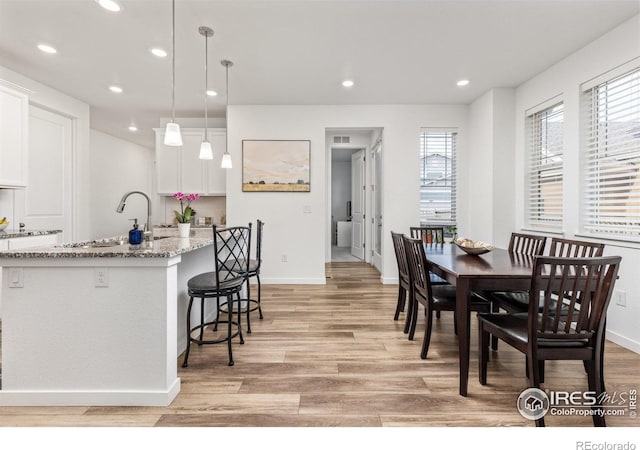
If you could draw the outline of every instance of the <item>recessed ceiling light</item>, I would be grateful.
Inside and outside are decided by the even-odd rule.
[[[342,85],[345,87],[352,87],[354,84],[355,83],[351,80],[346,80],[342,82]]]
[[[121,8],[119,4],[113,0],[96,0],[99,5],[105,9],[112,12],[118,12],[122,9]]]
[[[167,52],[162,49],[158,48],[152,48],[151,51],[152,54],[158,57],[163,58],[167,56]]]
[[[138,130],[137,126],[133,125],[131,125],[128,127],[129,131],[134,132],[138,131]]]
[[[461,87],[463,86],[467,86],[469,84],[469,80],[465,79],[460,79],[456,84]]]
[[[122,93],[123,91],[123,89],[122,88],[118,86],[112,85],[113,86],[109,86],[109,90],[115,93]]]
[[[37,46],[39,50],[46,53],[53,54],[57,53],[57,51],[54,47],[44,44],[40,44]]]
[[[209,96],[213,97],[218,95],[219,94],[215,91],[211,90],[207,90],[206,93]]]

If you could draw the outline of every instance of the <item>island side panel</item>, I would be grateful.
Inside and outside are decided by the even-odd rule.
[[[4,260],[2,293],[4,305],[2,355],[3,382],[0,394],[0,404],[131,405],[168,405],[179,390],[176,363],[177,316],[176,303],[178,257],[169,259],[155,258],[46,258]],[[23,287],[10,287],[10,271],[17,268],[22,271]],[[96,268],[107,269],[108,287],[96,287]]]

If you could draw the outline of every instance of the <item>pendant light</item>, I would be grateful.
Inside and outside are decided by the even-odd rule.
[[[164,144],[168,146],[183,146],[179,125],[175,121],[175,0],[172,0],[172,122],[167,123],[165,133]]]
[[[210,28],[202,25],[199,29],[200,34],[205,37],[205,88],[204,92],[205,102],[205,116],[204,139],[201,144],[199,157],[200,159],[209,160],[213,159],[213,152],[211,144],[208,140],[208,123],[207,101],[208,81],[208,38],[214,35],[214,31]]]
[[[229,132],[228,125],[228,107],[229,103],[228,84],[228,71],[229,67],[233,66],[233,62],[228,60],[222,60],[221,63],[226,69],[226,75],[225,79],[226,83],[226,103],[225,116],[227,131],[226,129],[225,137],[226,141],[225,150],[221,163],[221,168],[230,169],[232,168],[232,163],[231,156],[228,151],[228,136]]]

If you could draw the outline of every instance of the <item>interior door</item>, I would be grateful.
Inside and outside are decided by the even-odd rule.
[[[354,153],[351,157],[352,162],[351,166],[352,176],[352,231],[351,254],[360,259],[364,260],[365,240],[364,228],[365,212],[365,151],[361,150]]]
[[[373,240],[372,263],[381,273],[382,261],[382,243],[383,239],[382,230],[382,179],[381,142],[378,142],[372,151],[372,185],[372,206],[371,217],[372,231],[371,235]]]
[[[29,111],[29,129],[28,184],[24,190],[15,190],[16,221],[25,223],[27,229],[50,230],[54,229],[63,231],[60,241],[67,242],[73,239],[72,202],[72,119],[31,105]]]

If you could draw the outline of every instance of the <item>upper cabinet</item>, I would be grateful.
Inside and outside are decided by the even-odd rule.
[[[204,128],[183,128],[182,131],[183,147],[173,147],[164,145],[164,129],[154,129],[156,136],[156,165],[157,187],[159,195],[171,195],[179,191],[187,193],[198,193],[202,195],[226,195],[226,170],[220,167],[222,157],[226,148],[226,129],[209,128],[207,132],[209,140],[212,146],[214,156],[213,160],[199,160],[200,145],[204,137]]]
[[[28,124],[28,92],[16,85],[0,80],[0,188],[25,188],[27,184]]]

